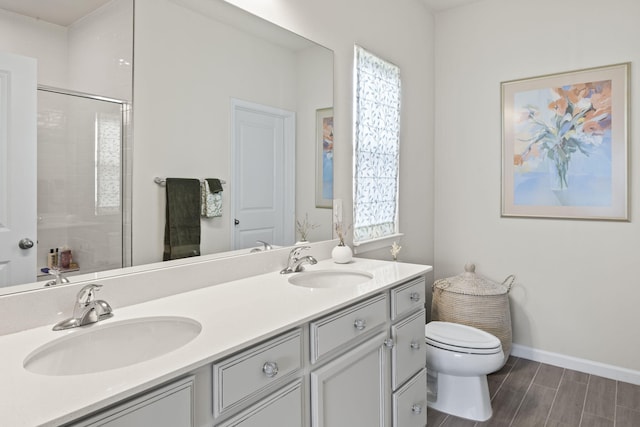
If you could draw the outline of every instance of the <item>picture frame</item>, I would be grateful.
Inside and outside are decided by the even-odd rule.
[[[316,161],[315,194],[316,208],[326,208],[331,209],[333,202],[333,155],[334,151],[333,124],[333,108],[316,109]]]
[[[525,217],[629,221],[628,123],[630,62],[501,82],[502,132],[501,217]]]

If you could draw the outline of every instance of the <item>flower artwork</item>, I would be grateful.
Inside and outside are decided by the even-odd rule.
[[[569,172],[572,165],[572,158],[580,156],[584,157],[581,162],[579,173],[592,175],[596,174],[610,184],[611,168],[611,80],[589,82],[518,93],[515,100],[518,118],[515,123],[516,133],[514,161],[515,173],[525,175],[531,172],[535,173],[542,168],[544,174],[550,174],[548,184],[552,190],[562,191],[569,189]],[[605,201],[610,201],[610,190],[599,198]],[[548,165],[552,167],[544,169]]]
[[[626,130],[627,88],[626,77],[628,63],[620,66],[613,66],[503,83],[503,215],[513,206],[512,213],[534,216],[573,217],[607,217],[626,217],[626,156],[627,134]]]

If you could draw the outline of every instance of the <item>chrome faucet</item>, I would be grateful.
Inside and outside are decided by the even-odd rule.
[[[284,269],[279,272],[282,274],[286,274],[290,273],[303,271],[303,264],[308,264],[313,265],[317,263],[317,260],[312,256],[307,256],[301,257],[300,255],[303,250],[310,249],[310,246],[299,246],[292,249],[289,255],[287,265]]]
[[[95,300],[95,294],[103,285],[91,284],[85,286],[78,292],[75,306],[73,312],[73,317],[62,321],[53,326],[54,331],[69,329],[82,326],[103,320],[113,316],[112,308],[105,300]]]
[[[263,251],[272,250],[273,248],[268,242],[260,240],[258,240],[255,242],[263,245],[263,248],[254,248],[250,250],[250,253],[253,253]]]
[[[48,281],[44,286],[47,287],[53,286],[65,283],[70,283],[70,280],[68,278],[64,277],[62,273],[59,269],[55,268],[52,268],[48,269],[47,274],[53,275],[56,279]]]

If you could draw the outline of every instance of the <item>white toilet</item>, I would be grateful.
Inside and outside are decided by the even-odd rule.
[[[492,411],[486,375],[503,367],[504,357],[500,340],[496,336],[476,328],[460,324],[440,321],[433,321],[425,325],[425,334],[429,393],[427,405],[441,412],[476,421],[485,421],[492,417]]]

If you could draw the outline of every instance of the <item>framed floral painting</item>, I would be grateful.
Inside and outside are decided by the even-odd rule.
[[[316,208],[332,208],[333,198],[333,157],[334,149],[333,126],[333,108],[316,109],[316,192]]]
[[[619,220],[628,220],[628,151],[629,63],[607,66],[505,82],[501,83],[502,107],[502,216]]]

